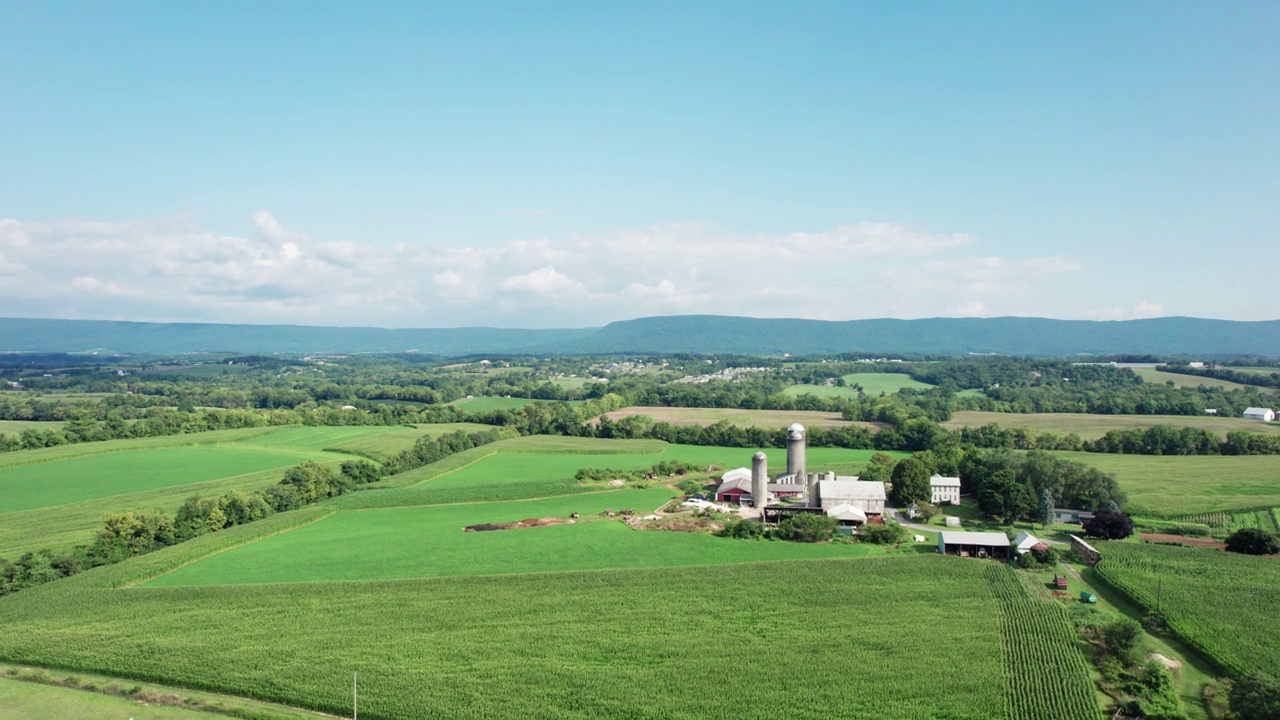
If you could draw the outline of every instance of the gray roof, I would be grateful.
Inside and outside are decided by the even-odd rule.
[[[1257,414],[1262,415],[1273,411],[1269,408],[1249,407],[1243,413],[1247,415],[1252,414]]]
[[[823,480],[818,483],[818,495],[825,500],[886,500],[885,486],[883,482],[848,480]]]
[[[943,545],[971,545],[993,547],[1010,547],[1011,543],[1005,534],[996,532],[943,531],[939,534]]]
[[[931,486],[938,487],[959,487],[961,482],[959,477],[945,477],[935,473],[930,479]]]
[[[724,492],[735,489],[742,489],[748,492],[751,490],[751,478],[747,477],[723,482],[716,490],[717,495]]]
[[[804,493],[806,486],[802,484],[780,483],[768,483],[767,488],[769,491],[777,493],[782,492]]]

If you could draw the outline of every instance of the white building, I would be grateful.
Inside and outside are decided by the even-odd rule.
[[[842,503],[824,511],[826,514],[834,518],[842,524],[848,524],[861,525],[867,522],[867,515],[864,511],[857,507],[847,503]]]
[[[1243,414],[1243,418],[1247,419],[1258,420],[1265,422],[1271,422],[1276,419],[1276,415],[1275,411],[1269,408],[1248,407]]]
[[[751,481],[751,470],[745,467],[741,467],[736,469],[730,470],[724,473],[721,478],[722,482],[733,482],[739,480]]]
[[[956,477],[945,477],[935,473],[930,479],[932,492],[931,497],[931,503],[936,505],[944,502],[955,505],[960,503],[960,479]]]
[[[1023,554],[1039,546],[1041,550],[1047,549],[1048,545],[1027,531],[1020,531],[1013,542],[1015,551],[1019,554]]]
[[[883,515],[886,497],[884,482],[859,481],[855,476],[818,480],[817,485],[817,499],[812,499],[810,504],[828,510],[843,504],[847,504],[859,509],[869,515]]]

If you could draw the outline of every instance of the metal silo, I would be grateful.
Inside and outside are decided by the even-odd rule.
[[[762,508],[767,504],[767,487],[768,483],[767,458],[765,452],[756,452],[752,459],[752,491],[755,507]]]
[[[806,436],[804,426],[796,422],[787,429],[787,459],[786,474],[797,476],[792,482],[802,484],[806,483]]]

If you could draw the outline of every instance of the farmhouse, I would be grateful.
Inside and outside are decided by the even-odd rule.
[[[838,506],[846,504],[859,509],[867,515],[883,515],[886,497],[884,482],[859,481],[856,477],[839,477],[841,478],[819,480],[816,484],[816,498],[811,498],[810,504],[828,511]]]
[[[990,532],[942,531],[939,535],[939,551],[944,554],[965,557],[975,557],[1009,559],[1010,555],[1011,543],[1003,533]]]
[[[1248,407],[1243,414],[1243,419],[1259,420],[1265,422],[1270,422],[1275,421],[1276,417],[1275,411],[1269,408]]]
[[[955,505],[960,503],[960,477],[945,477],[935,473],[930,479],[932,492],[931,503],[936,505],[944,502]]]
[[[1094,514],[1090,512],[1080,510],[1060,508],[1053,508],[1053,518],[1054,522],[1077,524],[1081,524],[1085,521],[1093,518]]]

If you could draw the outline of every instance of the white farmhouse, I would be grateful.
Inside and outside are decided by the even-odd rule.
[[[1276,419],[1276,415],[1275,411],[1269,408],[1248,407],[1243,414],[1243,418],[1247,419],[1258,420],[1265,422],[1271,422]]]
[[[819,480],[817,484],[817,501],[810,503],[827,511],[845,503],[859,509],[868,515],[883,515],[886,497],[884,482],[861,481],[854,477],[841,477],[843,478]]]
[[[936,505],[944,502],[955,505],[960,503],[960,477],[945,477],[935,473],[930,479],[932,492],[931,503]]]

